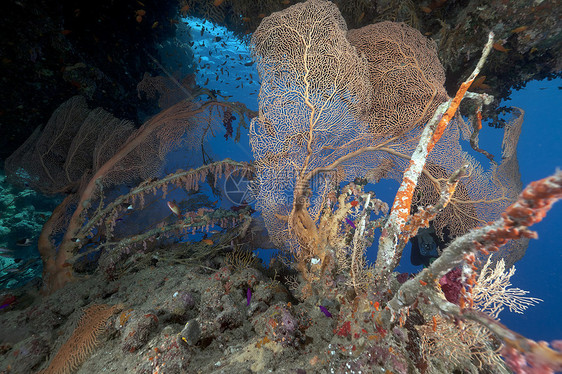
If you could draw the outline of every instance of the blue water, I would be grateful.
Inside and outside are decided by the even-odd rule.
[[[511,281],[513,286],[530,291],[530,296],[545,300],[522,315],[506,312],[499,315],[503,323],[530,338],[549,341],[562,338],[562,323],[559,318],[562,308],[562,227],[562,202],[557,202],[544,220],[532,228],[539,234],[539,240],[531,240],[525,257],[515,264],[517,270]],[[532,81],[523,89],[512,94],[511,99],[505,104],[519,107],[525,110],[525,119],[518,147],[518,157],[523,185],[551,174],[558,168],[562,168],[562,89],[562,78],[549,81]]]

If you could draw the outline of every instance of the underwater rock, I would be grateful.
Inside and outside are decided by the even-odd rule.
[[[171,334],[166,327],[156,338],[151,341],[150,348],[147,353],[148,355],[148,360],[143,360],[141,364],[136,367],[135,374],[151,374],[155,373],[178,374],[197,372],[189,369],[189,365],[192,357],[191,349],[186,347],[178,342],[177,334]]]
[[[155,331],[159,323],[158,318],[154,313],[147,311],[138,311],[128,310],[122,312],[119,319],[121,325],[125,326],[125,329],[122,334],[122,350],[125,352],[134,352],[136,351],[147,343],[151,334]]]
[[[299,323],[297,319],[284,304],[279,303],[271,306],[267,311],[253,319],[252,323],[258,336],[267,336],[271,341],[275,341],[284,346],[293,345],[298,345],[302,333],[299,330]]]
[[[13,361],[11,364],[14,370],[11,373],[30,373],[35,372],[35,369],[43,362],[47,359],[49,351],[49,347],[46,340],[42,337],[33,336],[20,342],[12,347],[13,353],[9,356],[7,361]]]
[[[194,295],[187,291],[177,291],[173,294],[165,301],[161,310],[168,315],[168,319],[172,321],[176,321],[179,323],[183,323],[192,316],[196,303]]]
[[[216,317],[216,321],[220,326],[220,330],[223,331],[229,329],[233,329],[242,325],[242,312],[233,304],[231,296],[226,295],[221,298],[221,300],[223,303],[223,311],[219,313]]]

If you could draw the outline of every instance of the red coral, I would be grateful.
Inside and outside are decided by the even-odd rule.
[[[452,303],[458,304],[461,292],[463,288],[461,281],[461,268],[455,268],[447,273],[440,279],[439,283],[444,294],[447,300]]]
[[[346,321],[346,323],[345,321],[339,330],[338,329],[337,335],[344,337],[350,336],[351,332],[351,323],[350,321]]]

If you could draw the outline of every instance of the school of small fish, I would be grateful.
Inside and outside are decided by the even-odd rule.
[[[257,95],[259,88],[258,76],[248,49],[237,37],[222,27],[216,26],[209,22],[198,19],[191,18],[183,20],[190,29],[193,40],[188,43],[194,53],[196,66],[195,71],[198,84],[217,91],[224,97],[228,98],[233,96],[248,95]]]

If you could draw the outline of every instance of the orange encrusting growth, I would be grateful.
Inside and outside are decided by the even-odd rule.
[[[402,224],[400,226],[401,232],[409,216],[413,196],[417,183],[406,176],[415,163],[414,161],[410,161],[409,167],[404,174],[405,176],[403,180],[402,185],[396,195],[393,206],[393,210],[396,210],[399,220]],[[452,100],[447,110],[443,115],[438,124],[431,140],[427,147],[427,153],[431,152],[437,142],[441,137],[445,131],[446,127],[454,116],[464,96],[474,79],[468,81],[463,83]]]
[[[416,187],[416,183],[409,178],[405,177],[402,184],[406,188],[402,189],[402,188],[397,192],[393,206],[393,207],[397,212],[399,220],[404,223],[406,222],[409,216],[410,211],[410,207],[412,202],[413,193]],[[409,164],[412,165],[412,163]]]
[[[440,139],[449,123],[454,116],[464,96],[475,79],[472,79],[461,84],[447,111],[443,115],[434,133],[433,138],[427,148],[428,154],[439,140]]]
[[[477,130],[481,130],[482,128],[482,114],[480,110],[478,110],[476,115],[477,121]]]

